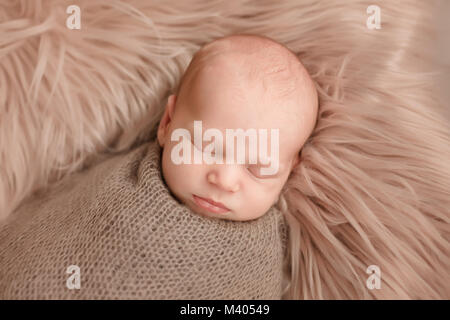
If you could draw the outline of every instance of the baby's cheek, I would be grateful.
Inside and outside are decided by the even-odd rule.
[[[165,165],[165,171],[166,179],[171,190],[176,193],[188,193],[196,188],[199,183],[199,181],[202,177],[201,165],[185,164],[181,164],[177,165],[171,161],[170,157],[167,157]]]
[[[246,218],[242,220],[247,220],[254,219],[258,218],[265,214],[271,207],[275,201],[278,197],[276,190],[277,187],[269,183],[268,185],[250,188],[249,189],[244,198],[245,198],[243,205],[240,211],[240,217]]]

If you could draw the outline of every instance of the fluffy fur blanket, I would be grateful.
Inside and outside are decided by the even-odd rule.
[[[160,157],[161,151],[156,141],[139,147],[125,154],[108,157],[93,167],[62,180],[45,194],[37,194],[17,209],[0,230],[0,299],[133,299],[280,299],[282,295],[282,277],[287,235],[283,215],[274,207],[260,219],[246,222],[234,222],[200,217],[173,198],[161,175]],[[73,288],[79,275],[79,290]],[[70,266],[78,267],[79,274],[74,273]]]
[[[438,85],[439,73],[449,72],[449,68],[435,64],[435,15],[446,1],[374,1],[380,8],[380,29],[370,29],[366,26],[368,2],[364,0],[337,1],[295,0],[274,1],[264,0],[213,1],[82,0],[76,1],[81,11],[81,30],[66,28],[66,21],[71,14],[65,11],[74,1],[54,0],[4,0],[0,5],[0,217],[6,217],[31,193],[81,168],[89,156],[106,150],[125,150],[147,139],[158,121],[168,93],[175,88],[193,53],[203,44],[219,37],[234,33],[262,34],[285,44],[300,57],[315,81],[320,95],[320,112],[316,130],[302,151],[302,162],[290,178],[286,187],[284,209],[291,231],[290,246],[292,286],[291,298],[449,298],[450,144],[448,102],[439,98]],[[381,271],[381,289],[369,290],[366,285],[368,265],[377,265]]]

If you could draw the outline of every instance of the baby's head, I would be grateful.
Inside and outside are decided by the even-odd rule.
[[[162,149],[162,172],[166,183],[175,197],[193,211],[208,217],[242,221],[256,219],[266,212],[278,201],[280,193],[292,170],[299,162],[301,149],[315,126],[318,104],[318,96],[313,82],[298,58],[284,46],[264,37],[245,35],[233,35],[211,42],[197,52],[183,77],[177,93],[170,96],[158,129],[157,138]],[[257,160],[252,156],[250,138],[245,138],[242,163],[237,160],[240,150],[232,146],[231,140],[227,140],[227,128],[236,134],[240,128],[246,133],[257,132]],[[196,122],[197,139],[194,146],[194,120],[201,121],[201,136],[199,126],[200,122]],[[207,161],[212,156],[223,158],[223,163]],[[179,164],[179,159],[184,157],[191,161]],[[195,155],[200,155],[200,163],[194,160]],[[238,140],[234,140],[234,145],[238,146]],[[234,159],[230,156],[234,149]]]

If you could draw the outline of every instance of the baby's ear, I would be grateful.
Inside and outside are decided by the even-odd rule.
[[[166,136],[168,132],[169,125],[172,121],[175,107],[176,99],[177,98],[175,94],[173,94],[169,96],[168,101],[166,105],[164,113],[162,117],[158,128],[157,137],[160,146],[163,147],[165,142]]]
[[[291,171],[300,163],[300,153],[299,153],[297,154],[296,155],[294,161],[293,160]]]

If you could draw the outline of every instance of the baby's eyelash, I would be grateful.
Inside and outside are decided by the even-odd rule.
[[[257,179],[261,180],[265,178],[265,176],[261,176],[259,173],[261,168],[260,167],[260,166],[252,164],[247,164],[249,165],[245,165],[245,169],[254,177]],[[217,153],[213,150],[210,154],[214,156]],[[190,141],[193,146],[196,147],[193,140],[191,139]],[[253,170],[252,172],[252,168],[258,170],[256,174]]]
[[[259,179],[263,179],[262,178],[259,173],[260,168],[258,167],[253,166],[255,165],[246,165],[246,168],[250,173],[251,174],[255,177]],[[254,168],[258,170],[258,173],[256,173],[251,170],[253,168]]]

